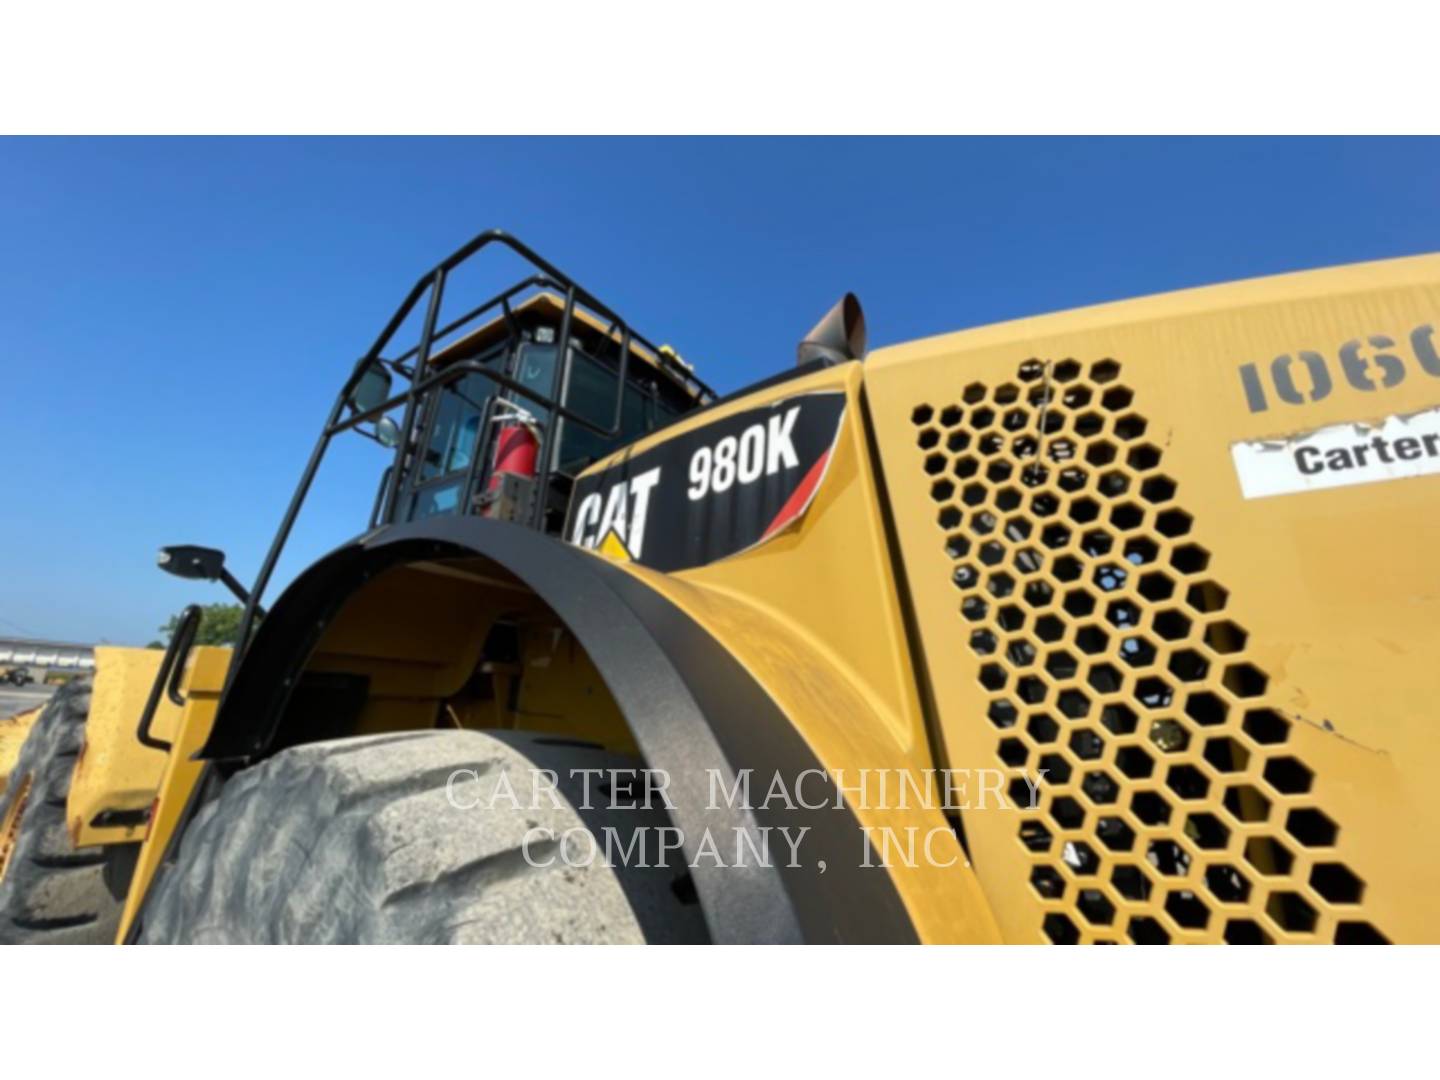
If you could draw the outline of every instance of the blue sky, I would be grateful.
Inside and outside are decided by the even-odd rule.
[[[513,230],[656,340],[675,344],[721,392],[792,364],[795,339],[847,288],[863,299],[874,346],[1040,312],[1224,280],[1440,249],[1440,141],[832,140],[28,140],[0,139],[0,348],[8,468],[0,500],[0,633],[142,644],[186,601],[226,599],[217,587],[169,579],[154,568],[154,549],[172,541],[224,546],[239,577],[252,578],[339,383],[417,276],[474,233],[492,226]],[[383,460],[379,448],[356,438],[336,447],[276,582],[363,527]]]

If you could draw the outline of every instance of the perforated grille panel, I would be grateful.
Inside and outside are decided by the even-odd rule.
[[[1268,701],[1269,677],[1247,654],[1247,630],[1233,617],[1226,587],[1211,574],[1203,527],[1185,507],[1179,479],[1171,474],[1116,360],[1021,363],[1012,383],[968,386],[960,401],[918,404],[911,415],[940,538],[951,561],[958,622],[988,703],[985,717],[1014,802],[1030,806],[1026,777],[1044,771],[1035,808],[1018,815],[1014,841],[1025,855],[1045,937],[1054,942],[1287,941],[1382,942],[1385,937],[1364,915],[1365,884],[1333,850],[1341,827],[1312,796],[1313,772],[1289,747],[1291,722]]]

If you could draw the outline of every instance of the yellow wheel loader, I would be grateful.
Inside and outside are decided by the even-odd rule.
[[[1440,791],[1427,780],[1440,678],[1440,257],[1411,258],[1224,285],[973,329],[866,353],[863,315],[849,296],[800,342],[797,365],[719,399],[669,347],[657,347],[581,286],[511,237],[491,231],[421,278],[342,386],[255,583],[245,589],[211,548],[167,548],[166,570],[228,585],[247,605],[235,650],[192,646],[198,611],[187,612],[165,653],[99,649],[93,685],[59,690],[13,767],[0,818],[0,938],[158,942],[665,942],[1378,943],[1440,940],[1431,898],[1440,890]],[[357,433],[389,452],[369,521],[270,600],[267,585],[332,440]],[[532,275],[481,305],[442,319],[442,299],[461,264],[500,248],[523,257]]]

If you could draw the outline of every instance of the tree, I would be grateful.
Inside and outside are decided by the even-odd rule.
[[[217,603],[203,606],[201,619],[194,643],[200,645],[234,645],[237,639],[244,608],[240,604]],[[173,636],[179,622],[179,614],[172,616],[160,630],[164,641],[168,642]],[[165,647],[158,641],[150,644],[152,648]]]

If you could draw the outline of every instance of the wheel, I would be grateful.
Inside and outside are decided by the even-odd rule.
[[[584,770],[635,770],[639,762],[574,740],[525,733],[451,730],[357,737],[293,747],[230,778],[187,827],[173,866],[165,868],[144,908],[139,940],[150,943],[290,943],[703,942],[709,937],[683,858],[672,846],[667,867],[655,857],[657,830],[670,828],[665,809],[610,809],[608,775],[590,773],[590,799],[584,797]],[[610,829],[615,866],[588,859],[587,838],[605,838]],[[538,770],[550,770],[559,777],[553,801]],[[648,843],[645,861],[620,855]]]
[[[75,849],[66,828],[65,809],[71,777],[83,739],[90,701],[90,680],[75,680],[58,689],[38,717],[22,747],[0,807],[0,944],[112,944],[138,849],[137,843]]]

